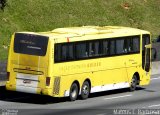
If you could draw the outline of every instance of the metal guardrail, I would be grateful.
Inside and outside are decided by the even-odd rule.
[[[156,42],[158,43],[153,43],[152,46],[152,48],[155,48],[157,52],[157,56],[155,60],[153,61],[160,61],[160,42]]]
[[[5,62],[0,62],[0,81],[6,81],[7,79],[6,67],[7,63]]]

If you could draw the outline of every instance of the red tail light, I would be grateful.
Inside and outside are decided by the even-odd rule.
[[[7,72],[7,80],[9,80],[10,74],[10,72]]]
[[[46,86],[49,86],[50,84],[50,77],[46,77]]]

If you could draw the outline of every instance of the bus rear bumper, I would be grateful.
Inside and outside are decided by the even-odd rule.
[[[40,94],[41,90],[40,88],[29,87],[21,86],[16,86],[16,91],[21,92],[29,93],[36,94]]]
[[[6,84],[6,89],[8,90],[21,92],[28,93],[37,94],[41,94],[41,88],[32,87],[28,87],[20,85],[14,85],[7,83]]]
[[[6,89],[8,90],[20,92],[28,93],[37,94],[46,95],[53,96],[53,95],[50,88],[43,88],[45,89],[36,87],[30,87],[21,85],[17,85],[13,84],[15,85],[9,83],[8,81],[6,84]]]

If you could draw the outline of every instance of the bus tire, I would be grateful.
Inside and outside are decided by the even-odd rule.
[[[75,101],[77,99],[78,95],[78,85],[75,83],[74,82],[71,86],[69,95],[70,101]]]
[[[90,86],[88,81],[85,81],[82,86],[81,91],[81,98],[83,99],[87,99],[89,97],[90,91]]]
[[[137,86],[138,81],[136,75],[133,75],[130,86],[130,91],[135,91]]]

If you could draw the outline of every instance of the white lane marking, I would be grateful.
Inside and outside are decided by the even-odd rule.
[[[158,105],[154,105],[148,106],[149,108],[154,107],[159,107],[160,105],[159,103]]]
[[[151,78],[151,80],[153,80],[160,79],[160,77],[155,77],[157,78]]]
[[[106,113],[102,113],[100,114],[96,114],[99,115],[106,115]]]
[[[152,105],[144,107],[141,108],[149,108],[156,107],[160,107],[160,104],[156,104],[158,105]]]
[[[108,98],[104,98],[105,100],[109,100],[114,99],[127,97],[131,96],[133,95],[122,95],[124,96],[120,96]]]

